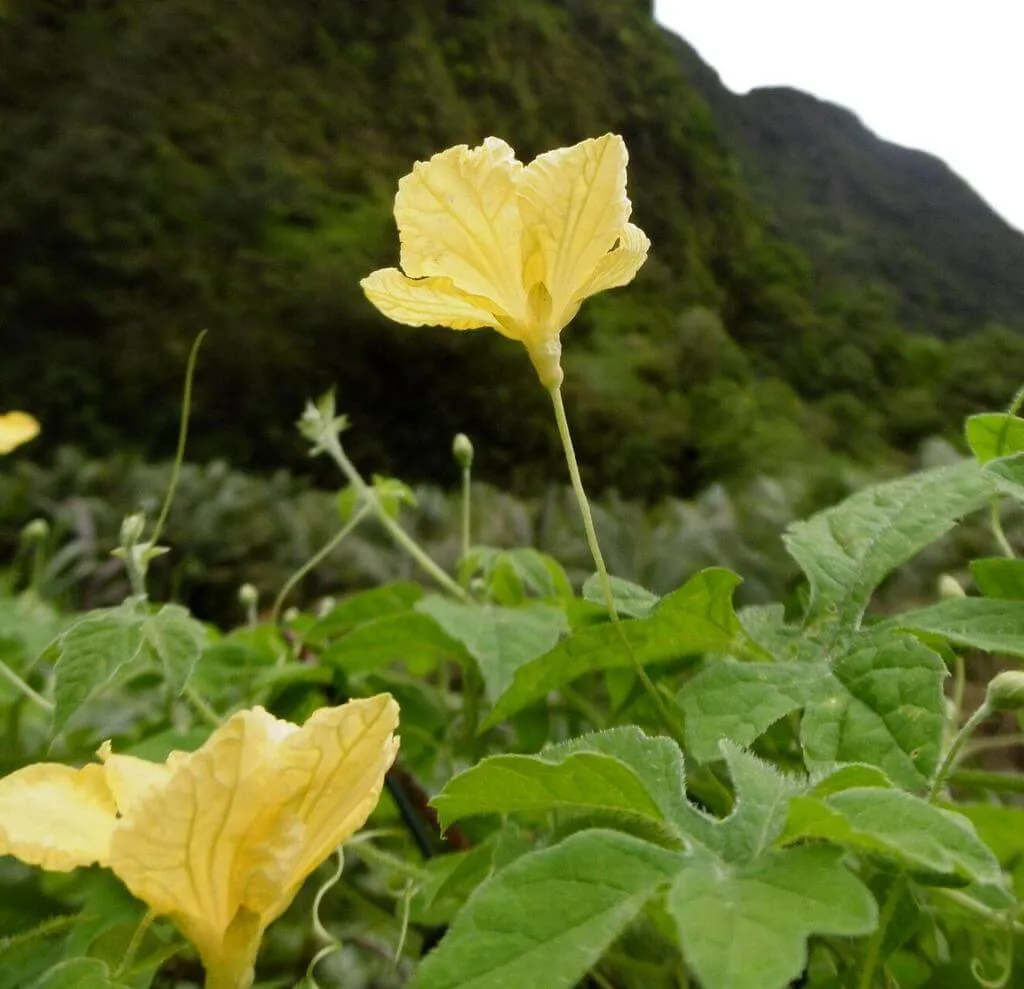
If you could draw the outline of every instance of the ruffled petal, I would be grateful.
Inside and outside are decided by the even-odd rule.
[[[149,790],[166,784],[170,775],[170,768],[164,764],[151,762],[136,757],[113,754],[109,742],[105,742],[101,747],[98,754],[103,763],[103,769],[107,785],[114,798],[119,812],[123,815],[130,813],[136,804]]]
[[[523,169],[510,146],[493,136],[474,149],[461,144],[433,156],[429,161],[416,163],[412,172],[400,180],[394,210],[401,241],[400,264],[406,275],[414,278],[447,277],[459,291],[491,300],[493,307],[515,322],[526,315],[522,274],[521,223],[516,193],[516,178]]]
[[[647,257],[650,246],[650,240],[640,228],[628,222],[620,235],[618,245],[600,259],[592,275],[578,291],[576,299],[580,300],[606,290],[623,286],[631,282]]]
[[[96,863],[108,865],[111,841],[116,822],[116,806],[100,765],[89,765],[80,770],[57,764],[42,763],[28,766],[0,780],[0,854],[10,854],[27,863],[54,871],[66,871]]]
[[[384,315],[397,322],[412,326],[439,325],[461,330],[491,327],[505,332],[498,318],[489,306],[489,300],[461,292],[448,277],[409,278],[395,267],[376,270],[360,282],[367,297]]]
[[[565,325],[582,288],[594,275],[602,259],[612,248],[621,234],[631,212],[631,205],[626,193],[626,168],[628,156],[624,142],[619,135],[607,134],[599,138],[586,140],[572,147],[553,150],[539,156],[524,169],[518,180],[520,208],[524,226],[524,268],[531,280],[542,276],[552,301],[552,327],[556,332]]]
[[[310,755],[304,770],[295,759],[291,772],[278,772],[274,757],[278,745],[296,728],[258,708],[234,715],[194,753],[176,757],[165,783],[149,788],[130,804],[111,841],[111,867],[135,895],[149,904],[155,912],[171,916],[208,962],[216,956],[226,931],[245,903],[256,854],[277,840],[277,822],[310,777],[315,759]]]
[[[394,733],[398,725],[399,707],[390,695],[382,694],[368,699],[351,701],[341,706],[317,710],[299,731],[284,741],[278,755],[281,766],[306,765],[311,755],[316,761],[316,767],[309,784],[298,797],[295,808],[305,827],[303,847],[293,866],[288,901],[303,880],[364,823],[378,802],[386,773],[396,758],[399,743]],[[287,901],[278,905],[278,912],[287,906]]]
[[[40,432],[40,426],[37,420],[29,414],[18,411],[14,411],[0,416],[0,455],[9,453],[17,447],[34,438]]]

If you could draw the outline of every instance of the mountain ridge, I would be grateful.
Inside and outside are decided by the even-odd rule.
[[[772,230],[806,250],[814,263],[835,278],[880,287],[908,328],[947,337],[961,335],[992,321],[1024,332],[1024,238],[1024,234],[1006,220],[939,156],[879,137],[850,109],[789,86],[756,87],[741,95],[731,91],[691,44],[673,33],[673,43],[690,81],[710,105],[721,133],[740,162],[758,204],[767,211]]]

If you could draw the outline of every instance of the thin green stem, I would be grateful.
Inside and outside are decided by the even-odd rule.
[[[997,792],[1024,794],[1024,776],[993,771],[979,770],[956,769],[949,774],[948,779],[953,785],[974,790],[991,790]]]
[[[994,497],[991,502],[990,507],[990,523],[993,535],[1003,555],[1012,560],[1016,555],[1007,537],[1003,528],[1000,513],[1000,498]]]
[[[224,719],[216,711],[198,692],[191,684],[185,686],[184,694],[187,699],[210,725],[214,727],[218,727],[224,723]]]
[[[868,942],[866,947],[863,965],[858,983],[858,989],[871,989],[883,946],[886,932],[905,887],[906,879],[901,875],[895,879],[889,889],[879,917],[878,925]]]
[[[395,870],[409,877],[420,881],[424,881],[430,878],[430,873],[400,858],[382,850],[367,841],[355,844],[349,842],[347,848],[368,862],[384,866]]]
[[[321,441],[324,448],[338,465],[362,502],[368,506],[391,537],[401,547],[439,584],[456,598],[468,600],[468,593],[431,559],[407,532],[387,513],[373,489],[367,484],[345,453],[336,435],[332,433]]]
[[[553,405],[555,417],[567,464],[572,486],[580,511],[587,540],[598,575],[604,599],[611,621],[617,630],[631,661],[634,669],[670,735],[681,743],[675,721],[665,702],[636,656],[620,620],[615,603],[608,571],[600,547],[588,499],[584,489],[572,440],[560,387],[556,385],[549,390]]]
[[[314,569],[336,549],[341,543],[358,525],[370,511],[369,505],[364,504],[340,530],[334,537],[295,571],[282,587],[276,597],[271,610],[270,620],[272,624],[277,624],[282,607],[288,596],[304,577]]]
[[[993,711],[985,701],[966,721],[955,737],[949,748],[932,781],[928,794],[928,799],[933,800],[937,797],[947,777],[953,769],[958,755],[963,746],[977,728]]]
[[[957,890],[943,887],[931,887],[929,892],[933,896],[938,896],[955,903],[967,911],[987,920],[994,924],[1006,923],[1005,912],[993,910],[968,895]],[[1018,935],[1024,934],[1024,924],[1013,919],[1012,924],[1014,933]]]
[[[152,910],[147,910],[134,931],[120,963],[113,974],[113,980],[116,981],[129,972],[146,933],[156,916]]]
[[[994,736],[980,738],[971,742],[966,748],[961,760],[966,759],[980,753],[1018,747],[1024,745],[1024,735],[1017,733],[1015,734]]]
[[[469,553],[471,545],[471,467],[467,464],[462,470],[461,541],[461,558],[465,559]]]
[[[30,686],[5,663],[0,659],[0,674],[14,686],[26,697],[48,712],[52,712],[55,708],[54,703],[41,695]]]
[[[966,681],[966,671],[965,662],[962,655],[958,653],[954,655],[954,676],[953,705],[954,709],[953,724],[959,725],[962,717],[964,696]]]
[[[178,442],[169,485],[160,513],[149,541],[156,545],[168,516],[180,476],[186,447],[191,406],[192,388],[196,363],[200,347],[207,333],[205,329],[197,335],[190,352],[186,368]]]
[[[480,709],[480,700],[483,690],[483,681],[477,669],[470,662],[462,668],[461,687],[463,710],[464,744],[475,760],[477,748],[477,734],[479,725]]]
[[[993,534],[1000,549],[1007,558],[1015,558],[1015,553],[1005,534],[1001,521],[1000,508],[1000,499],[998,495],[993,497],[990,506],[990,523]],[[1003,456],[1009,431],[1011,417],[1016,416],[1024,401],[1024,385],[1016,393],[1007,410],[1007,417],[1004,421],[996,442],[996,457]]]

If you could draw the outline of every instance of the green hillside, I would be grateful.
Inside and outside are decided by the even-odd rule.
[[[959,336],[991,322],[1024,332],[1024,235],[1010,226],[939,158],[877,138],[851,111],[785,87],[759,88],[741,96],[728,91],[718,76],[684,40],[675,42],[688,78],[712,107],[719,129],[738,158],[758,203],[767,211],[774,231],[804,248],[819,269],[852,290],[870,286],[882,292],[908,328],[947,337]]]
[[[678,46],[638,0],[497,0],[487,3],[400,0],[373,8],[352,0],[167,0],[142,5],[121,0],[41,0],[5,7],[0,27],[0,329],[2,405],[28,407],[43,420],[48,443],[72,441],[98,452],[126,446],[164,455],[174,446],[179,379],[195,332],[210,329],[197,382],[192,457],[223,455],[242,466],[262,467],[303,458],[292,424],[305,398],[334,383],[354,423],[350,449],[369,470],[398,471],[411,480],[450,480],[449,439],[460,428],[477,440],[482,477],[528,492],[562,468],[545,398],[521,350],[492,334],[408,329],[384,322],[360,294],[358,278],[398,257],[390,206],[397,180],[414,161],[452,144],[501,135],[524,157],[612,129],[623,134],[631,151],[630,190],[636,221],[654,241],[653,255],[632,287],[589,302],[566,334],[566,394],[591,484],[642,496],[691,492],[715,478],[786,468],[833,451],[866,459],[886,458],[937,431],[955,432],[966,410],[1004,403],[1024,362],[1024,338],[998,329],[953,346],[904,332],[892,294],[814,269],[803,253],[772,234],[706,101],[680,61]]]

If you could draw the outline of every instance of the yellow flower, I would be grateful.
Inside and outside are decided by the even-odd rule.
[[[525,345],[542,381],[550,390],[562,381],[560,333],[588,296],[629,283],[647,256],[650,243],[644,232],[628,221],[632,207],[626,193],[627,150],[620,136],[609,134],[545,153],[526,166],[517,161],[511,146],[492,136],[476,148],[458,145],[414,165],[412,172],[400,180],[394,210],[401,241],[400,267],[375,271],[360,283],[370,301],[388,317],[408,325],[442,325],[456,329],[493,328]]]
[[[38,421],[29,414],[18,411],[14,411],[0,415],[0,455],[8,454],[17,447],[34,438],[41,431]]]
[[[76,769],[58,764],[33,764],[0,780],[0,852],[50,870],[64,871],[96,863],[110,868],[155,914],[169,916],[198,950],[207,972],[207,989],[249,989],[262,933],[288,906],[306,877],[363,824],[379,800],[385,774],[397,754],[398,705],[388,694],[316,711],[301,728],[273,717],[260,707],[235,714],[194,753],[172,753],[163,764],[111,753],[108,744],[99,751],[103,762]]]

